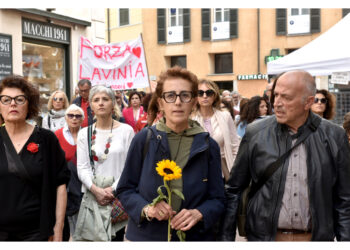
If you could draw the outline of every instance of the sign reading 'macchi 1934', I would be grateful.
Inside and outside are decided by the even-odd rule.
[[[268,75],[266,74],[251,74],[247,75],[239,75],[237,76],[237,80],[266,80],[268,79]]]
[[[64,27],[47,23],[36,21],[22,18],[22,34],[25,38],[26,37],[34,38],[43,40],[59,42],[68,44],[69,42],[70,44],[70,32],[69,28]]]

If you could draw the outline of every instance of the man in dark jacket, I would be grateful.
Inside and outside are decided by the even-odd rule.
[[[273,94],[275,115],[253,123],[247,127],[246,133],[242,140],[238,154],[229,180],[226,186],[227,208],[221,234],[221,240],[227,240],[231,241],[235,239],[237,211],[242,191],[248,186],[251,181],[256,184],[263,174],[266,168],[292,147],[299,137],[310,129],[310,135],[300,144],[296,146],[282,164],[249,200],[245,227],[248,241],[333,241],[335,237],[339,241],[350,241],[350,150],[345,131],[340,127],[324,119],[320,123],[316,128],[311,129],[313,122],[319,118],[310,111],[316,91],[314,79],[309,73],[302,71],[292,71],[281,74],[275,81]]]
[[[82,79],[78,82],[79,94],[80,96],[73,100],[72,104],[75,104],[83,109],[84,113],[84,120],[82,123],[81,127],[87,127],[87,126],[92,124],[93,122],[93,116],[91,108],[89,104],[89,94],[91,87],[92,86],[90,81],[86,79]]]

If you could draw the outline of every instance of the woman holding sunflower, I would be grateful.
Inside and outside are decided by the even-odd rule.
[[[198,85],[198,79],[193,73],[179,67],[174,67],[161,74],[148,110],[149,115],[157,114],[159,110],[163,111],[164,116],[157,125],[141,131],[135,136],[130,146],[125,166],[117,187],[117,195],[129,216],[126,238],[131,241],[156,241],[179,240],[176,230],[182,230],[186,235],[186,241],[197,241],[214,240],[212,229],[224,210],[224,188],[221,175],[220,150],[216,142],[202,129],[198,123],[189,119],[190,114],[197,101]],[[168,236],[168,221],[171,225],[170,240]],[[149,135],[149,142],[146,142]]]

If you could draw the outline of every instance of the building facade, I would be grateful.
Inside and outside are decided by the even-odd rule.
[[[106,37],[110,37],[109,43],[136,38],[142,32],[149,74],[151,79],[155,80],[161,71],[175,65],[179,65],[192,71],[200,78],[207,78],[217,83],[221,89],[236,90],[244,96],[249,97],[256,95],[262,95],[270,78],[267,74],[267,62],[286,55],[303,46],[325,32],[349,12],[349,9],[308,9],[304,8],[272,9],[265,8],[261,9],[246,8],[238,9],[219,8],[207,9],[181,9],[177,8],[159,9],[107,9],[106,16],[110,23],[106,30]],[[320,77],[315,79],[318,88],[328,88],[328,77]]]
[[[0,79],[10,74],[22,75],[39,88],[42,108],[42,112],[46,113],[46,106],[49,97],[52,92],[58,89],[64,90],[69,98],[73,95],[74,87],[77,85],[78,73],[77,67],[78,63],[78,48],[80,35],[88,38],[96,44],[101,44],[105,43],[105,20],[104,9],[97,10],[87,9],[0,9],[0,47],[6,47],[6,53],[0,51]]]

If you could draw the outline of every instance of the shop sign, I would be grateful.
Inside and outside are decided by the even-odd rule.
[[[60,26],[48,23],[25,19],[22,19],[22,33],[23,37],[26,37],[38,39],[63,43],[69,44],[70,42],[70,29],[65,27]]]
[[[331,83],[336,84],[340,84],[347,85],[350,80],[350,72],[334,72],[333,74],[332,72],[331,79]]]
[[[268,80],[268,75],[266,74],[250,74],[248,75],[239,75],[237,76],[237,80]]]
[[[271,55],[265,56],[265,64],[267,64],[267,63],[278,59],[283,57],[285,55],[280,55],[279,49],[271,49],[270,54]]]
[[[102,85],[110,87],[113,89],[133,89],[149,87],[149,81],[143,44],[141,35],[137,39],[116,43],[101,45],[94,45],[86,37],[80,37],[79,48],[78,79],[87,79],[91,81],[92,85]]]
[[[0,80],[6,77],[7,76],[12,75],[13,71],[12,58],[12,36],[10,35],[0,34]]]

